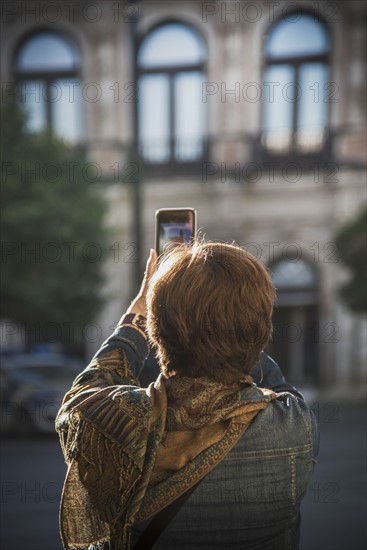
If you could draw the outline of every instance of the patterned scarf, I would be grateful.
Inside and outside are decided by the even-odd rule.
[[[153,516],[193,486],[216,466],[239,440],[255,416],[277,396],[270,390],[257,388],[250,376],[245,377],[238,386],[225,386],[207,378],[194,379],[177,375],[168,380],[161,376],[146,389],[127,387],[104,388],[81,403],[67,424],[74,423],[75,429],[69,429],[64,438],[60,437],[64,453],[68,460],[69,466],[64,486],[60,514],[61,536],[67,550],[124,550],[129,548],[130,532],[132,525]]]

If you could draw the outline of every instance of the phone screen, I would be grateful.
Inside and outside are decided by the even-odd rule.
[[[168,245],[183,244],[189,244],[193,237],[195,232],[195,211],[190,209],[176,209],[168,210],[162,209],[157,212],[156,247],[158,255],[165,251]]]

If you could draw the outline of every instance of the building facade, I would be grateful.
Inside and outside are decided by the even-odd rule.
[[[139,274],[154,240],[154,213],[160,207],[193,206],[198,212],[198,225],[207,239],[236,242],[264,260],[270,268],[278,291],[273,341],[269,349],[292,382],[303,387],[351,387],[365,382],[365,321],[342,305],[336,289],[348,275],[339,259],[333,236],[341,224],[355,216],[366,199],[366,101],[365,59],[366,53],[365,3],[357,1],[211,1],[72,1],[3,2],[1,73],[3,102],[16,88],[30,114],[29,131],[37,131],[49,125],[56,134],[86,149],[91,162],[91,184],[98,185],[109,204],[108,223],[115,235],[106,262],[108,303],[98,322],[101,331],[87,342],[87,356],[91,355],[117,322],[139,284]]]

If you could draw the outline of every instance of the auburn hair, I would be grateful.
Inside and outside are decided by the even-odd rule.
[[[272,337],[272,314],[275,297],[275,289],[266,267],[260,260],[239,246],[217,242],[200,242],[196,240],[190,245],[179,245],[161,256],[158,268],[150,282],[147,297],[147,327],[150,343],[156,347],[158,360],[162,372],[167,378],[177,373],[196,378],[205,377],[229,384],[240,382],[242,376],[249,373],[258,361],[261,352]]]

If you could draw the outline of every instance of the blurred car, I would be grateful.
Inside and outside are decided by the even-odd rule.
[[[0,401],[1,419],[0,426],[1,432],[9,433],[16,433],[20,435],[30,435],[36,433],[55,433],[54,423],[56,415],[65,394],[70,388],[74,379],[84,369],[81,362],[65,355],[53,353],[35,353],[9,356],[1,358],[0,375]]]

